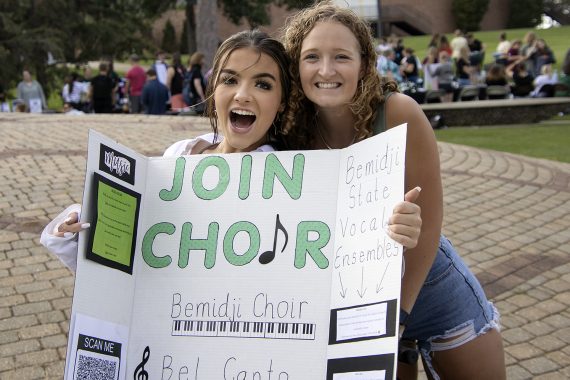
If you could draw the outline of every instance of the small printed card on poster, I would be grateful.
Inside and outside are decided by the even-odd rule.
[[[90,130],[82,219],[91,223],[90,229],[80,233],[78,262],[69,335],[65,379],[77,379],[95,371],[106,379],[279,379],[375,380],[396,378],[402,247],[386,235],[387,224],[395,204],[403,200],[406,129],[405,124],[341,150],[296,151],[171,157],[146,157],[96,132]]]

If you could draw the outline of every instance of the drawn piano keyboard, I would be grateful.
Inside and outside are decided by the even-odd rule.
[[[220,337],[253,338],[278,339],[311,340],[315,340],[315,333],[316,325],[311,323],[262,322],[232,321],[207,321],[185,320],[173,320],[172,336],[187,336]]]

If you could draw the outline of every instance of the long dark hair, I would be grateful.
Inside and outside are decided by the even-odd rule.
[[[78,78],[78,74],[76,72],[74,72],[69,75],[70,80],[68,84],[69,88],[68,90],[70,96],[73,91],[75,80],[76,82]]]
[[[206,91],[206,108],[205,115],[209,117],[212,128],[217,139],[218,131],[217,118],[215,113],[214,94],[215,90],[219,83],[220,72],[225,66],[232,52],[239,49],[246,48],[251,48],[257,51],[261,57],[262,53],[272,58],[276,63],[279,69],[282,92],[281,97],[284,108],[282,112],[278,113],[273,123],[274,127],[268,129],[268,141],[277,148],[281,145],[283,120],[289,106],[289,99],[291,88],[291,82],[288,70],[290,65],[290,60],[281,42],[258,30],[249,30],[237,33],[230,37],[221,44],[216,53],[213,62],[212,74],[208,83]],[[252,61],[252,66],[256,63]]]

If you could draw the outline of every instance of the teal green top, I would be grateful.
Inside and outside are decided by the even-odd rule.
[[[555,94],[556,97],[569,97],[570,95],[570,75],[562,75],[557,82],[566,86],[566,89],[563,89],[557,88]]]
[[[386,111],[385,113],[386,106],[388,99],[393,93],[394,92],[386,92],[384,101],[378,108],[377,113],[374,124],[374,130],[373,128],[374,135],[380,134],[386,130]]]

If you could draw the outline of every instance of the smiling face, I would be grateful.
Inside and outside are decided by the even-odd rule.
[[[355,94],[362,71],[362,63],[359,43],[352,31],[345,26],[335,21],[318,22],[304,39],[302,44],[299,63],[299,73],[303,91],[306,97],[314,103],[319,108],[323,109],[335,107],[346,107],[352,100]]]
[[[215,88],[214,97],[218,123],[224,139],[220,145],[220,149],[223,153],[252,151],[267,142],[267,133],[279,111],[283,110],[282,97],[282,85],[278,65],[271,57],[252,48],[241,48],[231,52],[224,67],[220,71]]]
[[[23,73],[23,80],[26,82],[31,82],[32,80],[32,78],[30,72],[28,70],[24,70]]]

